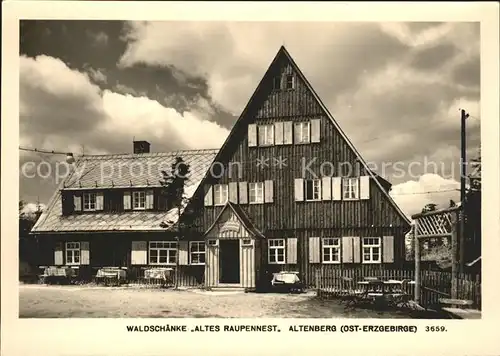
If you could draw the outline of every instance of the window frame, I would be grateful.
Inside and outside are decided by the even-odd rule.
[[[226,204],[228,200],[229,191],[228,190],[228,184],[217,184],[213,186],[214,202],[214,206],[221,206]],[[218,200],[217,198],[221,199],[220,198],[223,196],[223,192],[225,191],[225,201],[216,201]],[[217,197],[217,188],[220,187],[219,193]]]
[[[270,124],[263,124],[257,126],[257,130],[258,146],[262,147],[273,146],[275,143],[275,138],[274,125]],[[265,143],[261,142],[261,130],[265,131],[264,133]],[[271,140],[269,142],[268,140],[271,136]]]
[[[294,90],[295,88],[295,76],[292,74],[287,74],[285,77],[285,90]],[[291,87],[288,87],[289,81],[290,78],[291,80]]]
[[[263,204],[264,202],[264,183],[262,182],[249,182],[248,185],[248,198],[249,204]],[[261,199],[259,200],[252,201],[251,196],[252,198],[251,192],[255,190],[255,197],[257,197],[257,192],[261,192]],[[261,189],[259,189],[258,185],[260,185]],[[254,189],[251,188],[254,187]]]
[[[80,265],[81,263],[81,246],[80,242],[74,241],[67,241],[69,242],[65,242],[65,265]],[[71,251],[71,262],[68,262],[69,251]],[[78,262],[74,261],[76,256],[75,252],[77,252]],[[68,247],[72,245],[78,246],[76,247]]]
[[[97,193],[95,192],[84,192],[82,196],[82,210],[85,211],[96,211],[97,209]],[[89,198],[93,197],[93,208],[91,207],[92,203],[92,199]],[[88,209],[86,206],[88,202]]]
[[[268,264],[286,264],[286,239],[278,238],[276,239],[269,239],[268,242]],[[279,258],[280,254],[277,252],[281,250],[283,251],[282,256],[283,256],[283,260],[279,262]],[[276,251],[274,255],[275,257],[273,262],[271,259],[271,250],[272,250]],[[276,242],[282,242],[282,245],[274,245],[272,244]]]
[[[319,201],[322,199],[321,192],[321,179],[304,179],[304,201]],[[308,199],[308,182],[312,182],[312,191],[313,197],[312,199]],[[318,197],[314,199],[315,188],[317,188]]]
[[[177,254],[178,246],[176,241],[149,241],[148,246],[148,265],[176,265],[177,260],[178,256]],[[166,262],[160,262],[161,255],[160,251],[167,251]],[[156,260],[155,262],[152,262],[152,255],[151,251],[157,251]],[[172,250],[174,255],[174,261],[170,262]],[[156,247],[158,246],[153,247],[152,244],[161,244],[161,247]]]
[[[362,263],[371,264],[378,264],[382,263],[382,241],[381,237],[362,237],[362,248],[361,246],[362,252],[361,250],[362,256]],[[378,249],[378,259],[373,259],[374,253],[374,249]],[[379,241],[376,243],[367,243],[364,241],[372,242],[374,242],[369,240],[374,240]],[[369,259],[364,259],[367,254],[369,255]],[[367,253],[365,253],[365,249],[367,249],[370,251]]]
[[[310,144],[311,142],[311,122],[309,121],[301,121],[303,122],[298,122],[294,123],[294,144]],[[308,128],[307,129],[307,140],[304,140],[304,127]],[[297,143],[297,131],[299,127],[300,137],[300,139]]]
[[[207,246],[210,247],[217,247],[218,245],[218,239],[207,239]]]
[[[253,246],[253,240],[250,238],[245,238],[241,240],[241,245],[244,246]]]
[[[135,190],[137,191],[132,191],[132,209],[135,210],[146,210],[146,192],[142,190]],[[144,197],[143,202],[143,206],[135,206],[136,200],[140,203],[141,202],[141,198],[142,194]],[[138,198],[136,198],[136,194],[138,195]]]
[[[342,179],[342,200],[359,200],[360,194],[360,181],[359,177],[348,177]],[[354,193],[354,197],[353,198],[350,194],[347,198],[345,193]],[[354,187],[355,189],[350,190],[346,190],[346,189],[350,189]],[[353,186],[352,182],[356,182],[355,186],[354,184]],[[349,182],[349,184],[346,183]]]
[[[340,264],[341,262],[341,238],[339,237],[324,237],[326,238],[322,238],[322,256],[321,256],[323,265],[324,264]],[[334,252],[336,249],[336,255],[338,256],[337,260],[333,260]],[[325,260],[325,255],[328,255],[330,260],[329,261]],[[333,242],[328,240],[332,240],[336,242],[337,243],[330,243]],[[328,248],[328,252],[327,254],[325,253]]]
[[[190,241],[189,244],[189,259],[190,265],[205,265],[206,261],[206,246],[205,241]],[[199,256],[203,255],[203,262],[199,262],[193,263],[193,255],[197,255]],[[198,245],[198,249],[197,251],[193,251],[192,246],[195,246],[193,245]],[[200,245],[203,246],[203,251],[200,251],[199,248]],[[199,258],[198,261],[200,261]]]

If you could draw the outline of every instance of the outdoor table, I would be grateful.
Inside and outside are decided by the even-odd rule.
[[[402,289],[403,281],[393,280],[384,281],[380,280],[371,279],[367,280],[358,282],[358,286],[359,285],[363,287],[363,295],[369,298],[373,298],[378,301],[383,300],[389,303],[393,302],[406,294]]]

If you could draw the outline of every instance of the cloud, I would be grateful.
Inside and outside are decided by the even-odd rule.
[[[284,43],[306,76],[348,136],[355,142],[372,140],[360,146],[361,154],[375,160],[386,159],[409,160],[420,148],[437,149],[442,140],[456,135],[456,112],[450,117],[449,110],[459,110],[453,106],[465,101],[475,106],[479,105],[479,88],[472,84],[479,79],[478,62],[473,60],[479,55],[478,23],[258,23],[202,23],[137,22],[128,24],[125,37],[127,47],[119,62],[120,67],[131,67],[139,65],[175,67],[187,77],[203,77],[207,83],[209,97],[227,111],[237,117],[246,104],[279,47]],[[479,128],[469,133],[479,139]],[[248,46],[249,40],[259,45]]]
[[[182,149],[216,148],[221,146],[230,131],[205,118],[210,106],[200,98],[193,106],[192,110],[179,112],[145,96],[137,97],[108,90],[103,91],[91,82],[89,74],[68,68],[61,60],[47,56],[40,56],[33,58],[22,56],[20,60],[20,140],[22,145],[41,149],[73,152],[78,155],[84,150],[86,154],[120,153],[132,151],[132,137],[151,141],[153,151],[167,151]],[[45,179],[20,176],[20,183],[27,200],[36,200],[37,195],[48,199],[57,183],[52,174]],[[47,165],[54,171],[55,167],[64,157],[25,152],[21,155],[20,166],[27,162],[33,162],[38,166],[44,160],[49,160]]]
[[[427,48],[424,48],[416,52],[411,64],[415,68],[424,70],[433,69],[439,68],[447,64],[447,61],[454,57],[458,51],[457,47],[450,43],[443,43],[439,44],[435,44]]]
[[[46,209],[46,205],[41,203],[40,204],[34,203],[26,203],[21,212],[27,214],[32,214],[38,211],[43,211]]]
[[[211,113],[211,107],[207,101],[201,97],[192,103],[192,110],[178,112],[144,96],[139,97],[107,90],[102,91],[91,82],[87,74],[68,68],[60,59],[44,56],[35,58],[21,57],[21,93],[20,97],[21,109],[21,137],[25,143],[27,138],[38,139],[67,147],[69,142],[79,141],[89,147],[114,151],[116,147],[110,146],[110,142],[121,140],[128,142],[133,135],[147,139],[151,137],[157,138],[163,148],[212,148],[220,146],[229,132],[215,123],[204,119],[204,115]],[[121,85],[116,85],[118,89],[137,95],[134,89]],[[178,142],[177,146],[168,143]]]
[[[393,186],[390,194],[396,202],[408,216],[420,212],[425,205],[431,203],[437,204],[439,208],[445,208],[449,206],[450,200],[454,200],[457,204],[460,200],[460,193],[456,189],[460,189],[460,183],[452,179],[446,179],[436,174],[425,174],[416,180],[412,180],[399,184]],[[440,190],[440,194],[435,192]]]
[[[201,76],[207,80],[211,97],[230,112],[236,113],[242,110],[280,45],[285,41],[287,46],[303,67],[308,69],[311,79],[317,79],[326,92],[334,86],[339,90],[356,84],[356,77],[364,69],[376,67],[384,64],[390,56],[397,56],[404,51],[405,45],[401,44],[398,40],[384,34],[376,24],[329,24],[307,23],[270,23],[255,25],[250,23],[185,23],[151,22],[153,23],[130,23],[128,27],[128,46],[119,63],[123,67],[141,64],[172,66],[191,76]],[[260,44],[251,48],[246,45],[249,39]],[[314,38],[314,49],[310,44],[309,38]],[[332,66],[331,58],[335,58],[335,66]],[[326,73],[330,81],[323,80]],[[170,33],[166,39],[164,33]],[[368,55],[371,61],[365,61]]]
[[[461,84],[466,86],[470,86],[475,88],[479,88],[480,84],[480,59],[479,54],[468,59],[461,63],[453,70],[452,74],[454,81]]]
[[[94,126],[105,117],[102,107],[99,87],[92,83],[86,73],[68,69],[66,64],[59,59],[42,55],[35,58],[20,56],[20,116],[21,138],[25,135],[35,135],[39,137],[50,136],[57,132],[63,132],[68,135],[76,134],[81,131],[85,131]]]
[[[103,46],[107,45],[109,40],[109,36],[104,32],[100,31],[98,32],[94,32],[87,30],[86,32],[93,42],[94,45],[99,46]]]
[[[196,148],[217,148],[221,146],[228,134],[228,131],[215,123],[205,120],[194,112],[186,112],[180,113],[173,109],[164,107],[159,103],[144,97],[135,97],[119,94],[105,90],[103,94],[103,105],[109,119],[102,123],[99,128],[104,132],[112,132],[116,135],[123,137],[133,134],[137,137],[143,137],[158,142],[165,140],[175,143],[177,147]]]
[[[118,83],[114,86],[114,90],[120,93],[125,94],[130,94],[134,96],[138,96],[139,94],[135,89],[126,85],[119,83]]]
[[[91,79],[96,83],[107,84],[107,77],[103,69],[95,69],[91,67],[88,67],[87,70]]]

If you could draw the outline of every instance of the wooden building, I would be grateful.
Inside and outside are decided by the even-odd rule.
[[[285,48],[281,47],[219,151],[178,152],[169,154],[139,154],[125,155],[130,165],[141,159],[171,160],[180,155],[199,176],[191,186],[192,194],[189,204],[198,212],[192,225],[179,236],[172,230],[160,230],[159,225],[169,208],[168,203],[162,203],[153,195],[135,193],[136,187],[153,192],[157,187],[154,178],[108,182],[104,186],[83,174],[72,178],[59,190],[33,232],[51,235],[46,239],[66,243],[65,258],[57,254],[61,246],[47,243],[48,254],[55,249],[55,262],[67,263],[77,247],[67,244],[78,236],[69,233],[80,219],[87,221],[85,234],[79,234],[81,260],[89,264],[88,241],[92,235],[90,265],[94,261],[119,262],[125,265],[174,264],[177,256],[184,274],[203,280],[206,287],[238,287],[252,289],[268,283],[272,272],[283,270],[297,270],[308,285],[313,285],[315,271],[340,269],[344,266],[361,265],[371,269],[398,268],[405,260],[404,236],[410,229],[410,222],[389,195],[391,184],[370,169],[329,112]],[[126,215],[138,213],[125,211],[120,202],[136,206],[136,200],[152,208],[135,219]],[[85,194],[89,191],[96,192],[95,207],[114,209],[115,213],[84,211],[90,202]],[[130,222],[129,229],[113,224],[117,221]],[[58,222],[55,229],[45,222],[51,219]],[[82,203],[84,212],[74,210],[74,205]],[[201,169],[196,165],[207,160],[211,163]],[[179,256],[173,255],[174,247],[179,247]],[[140,228],[132,228],[137,223]]]

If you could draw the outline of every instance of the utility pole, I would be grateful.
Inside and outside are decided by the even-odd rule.
[[[467,163],[466,158],[466,120],[470,115],[463,109],[461,109],[461,169],[460,173],[461,177],[460,184],[461,182],[460,195],[461,204],[460,209],[460,220],[459,243],[459,259],[460,273],[464,273],[465,257],[465,211],[466,189],[466,167]]]

